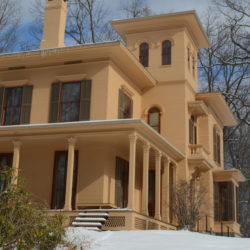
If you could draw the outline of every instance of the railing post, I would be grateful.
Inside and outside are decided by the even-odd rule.
[[[199,219],[197,222],[197,232],[199,232]]]
[[[227,234],[229,238],[230,236],[230,229],[228,225],[227,227]]]
[[[223,236],[223,223],[221,221],[221,236]]]

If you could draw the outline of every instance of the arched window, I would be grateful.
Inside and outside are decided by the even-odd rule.
[[[158,132],[160,133],[160,110],[158,108],[154,107],[152,107],[148,112],[148,124],[154,129]]]
[[[168,40],[166,40],[162,42],[162,65],[170,65],[171,63],[171,42]]]
[[[144,42],[145,43],[140,44],[140,49],[139,56],[140,62],[144,67],[148,67],[149,55],[149,46],[148,44]]]

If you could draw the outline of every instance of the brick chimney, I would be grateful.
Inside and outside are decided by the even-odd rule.
[[[43,40],[42,40],[40,45],[40,49],[45,49],[52,48],[63,47],[65,46],[64,41],[65,31],[67,12],[67,0],[46,0],[45,11],[44,23],[43,36]]]

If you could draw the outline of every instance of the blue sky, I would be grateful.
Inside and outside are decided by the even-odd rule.
[[[158,14],[172,12],[191,10],[196,10],[200,17],[202,13],[209,5],[213,4],[212,3],[212,0],[148,0],[148,4],[149,6],[153,11],[153,12]],[[24,23],[31,22],[33,19],[29,12],[27,11],[29,7],[35,0],[20,0],[22,4],[22,8],[21,10],[23,14],[23,21]],[[119,5],[120,1],[118,0],[103,0],[105,5],[106,3],[108,7],[109,6],[113,6],[111,10],[114,14],[114,18],[119,18],[120,14],[119,13]],[[44,0],[40,0],[44,2],[46,1]]]
[[[212,5],[212,0],[147,0],[148,5],[152,10],[154,14],[159,14],[171,12],[175,12],[191,10],[196,10],[197,14],[202,18],[202,13],[206,10],[208,6]],[[36,0],[19,0],[20,5],[21,9],[20,10],[22,14],[21,25],[19,29],[19,33],[18,33],[20,44],[13,50],[23,50],[25,46],[31,43],[35,44],[34,48],[39,47],[40,42],[33,40],[33,38],[29,36],[29,31],[28,33],[29,25],[36,21],[35,20],[30,11],[30,8],[35,1]],[[103,0],[105,6],[110,9],[109,14],[112,19],[123,19],[122,14],[120,10],[120,2],[125,0]],[[42,1],[45,3],[45,0],[39,0]]]

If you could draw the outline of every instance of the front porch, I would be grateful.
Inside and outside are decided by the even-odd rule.
[[[83,210],[66,211],[62,210],[60,211],[50,210],[48,213],[52,215],[56,213],[61,213],[67,216],[68,218],[67,222],[67,226],[71,226],[75,218],[81,213],[108,213],[108,217],[101,229],[102,231],[109,230],[117,231],[122,230],[176,230],[176,225],[159,220],[128,209],[85,209]]]
[[[113,230],[126,229],[175,229],[172,212],[170,211],[171,187],[176,183],[176,170],[178,162],[184,158],[183,154],[175,148],[149,126],[140,120],[129,120],[101,121],[81,122],[64,124],[26,125],[14,126],[10,128],[4,127],[0,128],[0,153],[13,153],[13,162],[12,167],[16,169],[15,174],[26,178],[28,188],[34,195],[35,199],[46,202],[48,206],[71,216],[75,216],[80,209],[115,209],[110,212],[109,222],[104,228]],[[124,175],[117,174],[117,157],[128,163],[127,179],[119,178]],[[124,218],[117,221],[124,221],[122,225],[114,226],[115,218]],[[126,210],[116,210],[120,208],[126,208]],[[56,157],[59,153],[61,158]]]

